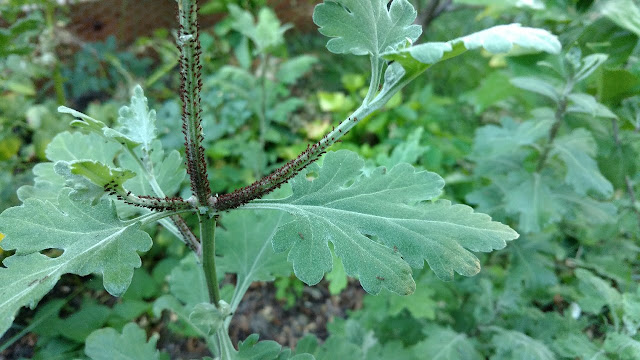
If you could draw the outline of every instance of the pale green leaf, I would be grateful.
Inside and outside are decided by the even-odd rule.
[[[394,50],[400,45],[414,42],[420,35],[422,31],[420,25],[413,25],[417,13],[408,0],[396,0],[392,2],[390,8],[387,10],[387,2],[383,0],[340,0],[336,1],[326,1],[316,6],[313,16],[314,23],[319,26],[319,33],[332,38],[327,43],[327,49],[333,53],[377,56],[384,51]]]
[[[556,358],[552,351],[543,343],[524,334],[518,331],[512,331],[494,327],[490,328],[496,332],[491,341],[495,347],[496,351],[495,355],[490,359],[495,360],[554,360]]]
[[[219,308],[209,302],[205,302],[195,305],[189,316],[190,321],[196,326],[204,330],[207,335],[214,333],[222,326],[225,319],[231,312],[230,306],[224,301],[220,301]]]
[[[274,341],[259,341],[259,334],[252,334],[243,341],[238,341],[238,351],[233,358],[236,360],[271,360],[277,358],[281,351],[281,345]]]
[[[251,40],[256,46],[258,52],[263,52],[268,50],[283,43],[284,39],[283,34],[292,26],[288,25],[282,26],[272,9],[265,7],[261,8],[255,23],[252,15],[247,11],[234,4],[229,4],[228,9],[233,20],[231,27],[235,30],[241,33]]]
[[[348,151],[331,152],[324,157],[323,165],[312,164],[292,180],[293,195],[285,199],[254,202],[247,207],[284,210],[296,217],[278,229],[273,242],[275,251],[289,250],[288,260],[293,263],[295,275],[308,284],[315,284],[321,280],[324,273],[332,269],[332,260],[328,240],[333,243],[336,255],[342,259],[347,274],[359,278],[364,289],[375,294],[384,288],[399,294],[410,294],[416,289],[409,266],[421,268],[426,260],[431,268],[441,279],[451,280],[455,272],[470,277],[480,270],[479,260],[469,251],[487,252],[505,247],[507,241],[517,238],[518,234],[506,226],[492,221],[486,214],[474,214],[470,206],[454,205],[445,200],[432,203],[421,203],[439,195],[444,184],[438,175],[425,171],[417,172],[409,164],[400,164],[388,171],[382,167],[375,169],[368,175],[361,175],[364,163],[356,154]],[[307,179],[307,174],[316,174],[313,180]]]
[[[159,353],[155,346],[160,335],[154,334],[147,342],[147,337],[146,332],[134,323],[129,323],[123,327],[122,335],[112,328],[106,328],[94,331],[86,340],[85,349],[85,354],[93,360],[138,360],[142,359],[149,360],[159,359]]]
[[[287,84],[293,84],[301,77],[306,73],[311,70],[312,66],[319,60],[317,58],[309,55],[301,55],[287,60],[281,63],[276,73],[276,78],[281,82]]]
[[[609,358],[593,343],[592,343],[586,335],[578,333],[571,333],[569,334],[563,334],[559,336],[558,340],[555,341],[553,345],[554,350],[560,355],[564,357],[570,358],[596,360],[606,360]]]
[[[423,358],[426,356],[432,360],[482,360],[484,358],[478,351],[474,345],[465,334],[456,332],[450,329],[446,328],[431,326],[425,332],[428,338],[414,345],[414,351],[418,358]]]
[[[156,138],[156,115],[155,110],[149,110],[147,103],[147,99],[144,95],[141,85],[137,85],[133,90],[133,95],[129,106],[120,107],[118,121],[119,126],[118,131],[128,138],[133,142],[141,144],[144,151],[149,152],[151,148],[152,141]]]
[[[266,212],[244,211],[236,211],[221,215],[220,220],[221,227],[216,230],[216,252],[220,257],[217,261],[220,270],[227,273],[236,273],[238,277],[238,285],[246,282],[246,286],[255,281],[273,281],[276,276],[288,276],[291,272],[291,266],[287,263],[285,254],[276,254],[272,247],[271,242],[279,225],[283,224],[286,214],[273,211]]]
[[[209,298],[205,277],[202,268],[194,254],[190,253],[181,260],[179,265],[173,269],[169,276],[168,282],[171,293],[182,302],[192,307],[199,303],[208,302]]]
[[[113,187],[120,186],[126,181],[136,176],[136,174],[129,170],[116,168],[112,168],[100,162],[89,160],[83,160],[81,161],[74,161],[70,163],[71,174],[83,176],[99,187],[104,187],[109,184],[113,184],[115,186]]]
[[[591,74],[602,64],[608,59],[608,55],[604,54],[592,54],[581,59],[581,65],[577,72],[574,76],[574,81],[578,82],[586,78]]]
[[[636,293],[622,293],[622,308],[624,312],[623,319],[626,328],[629,333],[636,333],[640,327],[640,289],[636,289]]]
[[[94,160],[110,166],[114,165],[114,158],[120,149],[119,145],[102,139],[94,134],[84,134],[77,132],[72,133],[68,132],[62,132],[54,137],[45,150],[46,158],[53,162],[59,161],[90,160]]]
[[[604,344],[604,348],[608,353],[615,354],[617,359],[624,360],[640,360],[640,341],[634,339],[627,335],[614,332],[608,333]]]
[[[133,269],[140,266],[141,261],[137,251],[147,251],[153,244],[148,234],[140,230],[138,223],[127,224],[120,221],[110,200],[103,199],[95,206],[72,201],[69,196],[71,189],[64,189],[60,193],[56,204],[35,199],[27,199],[23,205],[5,210],[0,216],[0,231],[7,236],[2,242],[3,250],[16,250],[16,254],[3,260],[6,268],[0,268],[0,307],[2,311],[0,332],[4,332],[10,324],[16,311],[23,306],[34,306],[41,297],[48,292],[63,274],[71,273],[83,276],[93,273],[102,273],[105,290],[117,296],[122,294],[130,284],[133,274]],[[53,258],[42,255],[40,251],[52,248],[64,251],[60,256]]]
[[[147,178],[145,172],[149,171],[165,194],[169,196],[173,195],[179,190],[186,175],[186,171],[184,167],[184,161],[177,150],[173,150],[166,155],[159,139],[152,142],[150,154],[146,155],[136,148],[133,152],[138,156],[143,159],[142,165],[127,152],[118,157],[119,163],[121,167],[131,170],[138,175],[128,180],[124,183],[124,187],[129,190],[138,195],[156,195]]]
[[[548,253],[552,253],[549,242],[544,239],[538,239],[530,237],[510,246],[509,249],[511,253],[511,264],[507,281],[510,284],[519,285],[526,289],[540,290],[555,286],[558,282],[553,259]]]
[[[82,160],[93,160],[114,167],[114,159],[121,147],[117,144],[108,141],[92,133],[87,134],[63,132],[55,136],[46,148],[45,154],[51,162],[37,164],[33,170],[35,177],[35,184],[22,186],[18,191],[19,198],[23,201],[31,197],[56,203],[59,192],[64,186],[74,188],[73,199],[88,199],[95,200],[101,197],[104,193],[103,189],[94,185],[82,177],[72,174],[67,162]]]
[[[134,148],[141,144],[134,141],[123,134],[109,127],[103,122],[78,111],[69,108],[61,105],[57,110],[61,113],[66,113],[78,118],[70,123],[72,125],[99,135],[106,139],[113,140],[130,148]]]
[[[428,286],[418,286],[413,294],[401,297],[395,296],[385,293],[377,295],[367,295],[364,300],[364,304],[367,309],[375,309],[380,320],[387,316],[391,317],[399,315],[402,311],[407,310],[415,319],[423,319],[434,320],[436,317],[436,310],[438,310],[438,302],[434,299],[435,291]]]
[[[473,155],[478,161],[493,157],[512,154],[516,148],[533,144],[540,139],[546,137],[553,123],[553,118],[543,118],[517,123],[512,118],[503,118],[500,125],[501,126],[491,125],[484,126],[476,130],[473,148]],[[521,167],[522,162],[519,162],[517,167]]]
[[[27,199],[32,198],[37,198],[44,201],[57,202],[58,193],[65,185],[65,179],[54,171],[54,164],[49,162],[36,164],[32,170],[35,177],[34,181],[34,185],[22,185],[17,191],[18,198],[23,202]]]
[[[504,190],[505,196],[505,210],[509,213],[519,216],[519,229],[526,233],[535,232],[539,231],[548,224],[553,223],[561,219],[566,210],[562,203],[555,197],[548,185],[554,182],[545,173],[541,174],[537,173],[532,174],[524,171],[512,172],[501,186]]]
[[[611,20],[618,25],[634,33],[640,37],[640,5],[632,0],[608,0],[610,1],[603,2],[600,11]]]
[[[612,195],[613,191],[613,186],[600,172],[594,157],[597,151],[597,146],[590,132],[580,127],[569,134],[557,138],[552,145],[552,155],[556,155],[562,159],[567,167],[567,171],[565,179],[566,183],[572,186],[578,194],[585,195],[590,189],[604,196],[608,197]]]
[[[561,45],[557,38],[546,30],[524,27],[519,24],[509,24],[496,26],[476,33],[446,42],[437,42],[420,44],[415,46],[389,51],[382,54],[385,59],[398,61],[406,71],[406,77],[413,78],[437,62],[457,56],[469,50],[482,48],[493,54],[504,53],[511,51],[515,45],[529,50],[542,51],[555,54],[560,53]]]
[[[380,165],[389,168],[401,163],[415,164],[417,161],[429,148],[428,146],[424,146],[420,144],[424,128],[422,127],[418,127],[408,136],[406,140],[397,145],[392,151],[390,156],[383,153],[379,154],[375,161]]]
[[[570,101],[570,105],[567,108],[567,112],[574,113],[582,113],[596,117],[601,117],[617,119],[617,115],[604,105],[600,103],[592,96],[588,94],[578,93],[574,93],[567,96]]]
[[[343,265],[341,259],[336,256],[334,251],[332,253],[333,263],[333,267],[331,271],[326,274],[325,278],[329,283],[328,289],[331,295],[338,295],[347,287],[348,283],[348,277],[345,270]]]
[[[586,196],[578,194],[571,190],[565,187],[562,187],[554,190],[554,195],[559,201],[563,202],[569,213],[567,217],[579,221],[588,222],[594,224],[600,224],[615,223],[617,219],[616,217],[617,209],[615,205],[609,202],[602,202]]]
[[[560,95],[558,91],[555,86],[544,80],[536,77],[517,77],[511,79],[511,83],[515,86],[521,89],[537,93],[546,97],[556,102],[559,102]]]
[[[622,302],[622,298],[619,292],[612,287],[608,282],[585,269],[577,269],[575,274],[579,281],[578,287],[582,295],[577,301],[583,310],[591,313],[598,314],[603,306],[608,305],[612,310],[618,308]]]

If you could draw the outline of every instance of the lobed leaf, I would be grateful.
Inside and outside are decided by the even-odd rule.
[[[563,160],[567,167],[565,182],[573,187],[578,194],[583,195],[591,190],[609,198],[613,193],[613,185],[600,173],[597,163],[593,157],[596,153],[597,149],[595,141],[590,132],[581,128],[573,131],[567,135],[559,137],[553,142],[552,153],[556,155]]]
[[[326,154],[322,166],[313,163],[291,181],[293,194],[285,199],[256,202],[254,208],[277,209],[289,212],[295,218],[280,227],[274,237],[273,246],[278,253],[289,249],[288,260],[293,263],[295,275],[308,284],[317,284],[332,267],[332,260],[328,242],[332,242],[337,256],[341,258],[347,275],[358,277],[365,291],[376,294],[383,288],[402,295],[411,294],[416,289],[409,267],[422,268],[425,260],[440,279],[451,280],[455,272],[467,276],[475,275],[480,269],[479,261],[470,251],[486,252],[506,246],[506,242],[518,237],[517,233],[508,227],[492,221],[487,215],[474,213],[469,206],[453,205],[448,201],[421,203],[439,195],[444,184],[443,180],[436,174],[425,171],[416,172],[410,164],[399,164],[388,171],[381,166],[367,175],[361,175],[365,162],[354,153],[347,151]],[[311,173],[316,177],[312,180],[306,179]]]
[[[327,43],[327,49],[332,52],[342,54],[350,53],[356,55],[371,55],[377,58],[383,51],[392,51],[408,41],[412,43],[419,37],[422,32],[421,26],[412,24],[418,14],[408,0],[395,0],[387,10],[387,1],[379,0],[334,0],[324,2],[316,6],[313,16],[314,23],[319,26],[319,33],[332,38]]]
[[[135,85],[129,106],[124,106],[120,108],[118,117],[119,131],[125,136],[133,142],[141,144],[143,149],[147,152],[151,150],[151,143],[156,137],[156,114],[155,110],[149,110],[147,103],[147,99],[144,95],[141,85]]]
[[[260,281],[273,281],[276,276],[288,276],[291,272],[291,267],[286,261],[286,254],[276,254],[271,245],[271,241],[278,227],[285,222],[285,214],[281,212],[244,212],[236,211],[220,216],[221,227],[216,231],[216,252],[220,257],[217,262],[219,269],[227,273],[236,273],[238,277],[237,283]]]
[[[155,333],[147,342],[147,337],[146,332],[134,323],[129,323],[124,326],[121,334],[112,328],[106,328],[95,331],[87,337],[85,345],[85,354],[93,360],[110,360],[145,359],[152,360],[161,358],[156,346],[159,335]]]
[[[438,62],[457,56],[469,50],[482,48],[493,54],[509,52],[516,46],[535,51],[543,51],[554,54],[560,53],[561,45],[557,38],[546,30],[534,28],[523,27],[519,24],[509,24],[496,26],[488,29],[446,42],[434,42],[421,44],[405,48],[387,51],[381,54],[386,60],[393,60],[402,65],[406,72],[405,77],[412,78]]]
[[[151,239],[147,233],[139,229],[139,223],[126,224],[117,217],[113,203],[109,200],[103,198],[95,207],[85,203],[75,202],[69,197],[71,189],[63,189],[58,196],[57,204],[37,199],[27,199],[22,206],[10,208],[0,214],[0,230],[6,237],[2,242],[3,250],[16,250],[16,254],[4,260],[5,269],[0,267],[0,332],[6,331],[13,319],[15,312],[22,306],[34,306],[55,284],[62,274],[71,273],[83,276],[93,273],[102,273],[105,290],[115,296],[119,296],[128,288],[133,275],[133,269],[142,265],[137,251],[148,251],[152,244]],[[48,249],[58,249],[64,251],[60,256],[49,257],[40,253]]]
[[[427,339],[420,342],[414,346],[414,352],[418,357],[422,357],[429,353],[429,359],[436,360],[479,360],[484,359],[475,346],[468,338],[465,334],[458,333],[450,329],[438,327],[429,327]]]

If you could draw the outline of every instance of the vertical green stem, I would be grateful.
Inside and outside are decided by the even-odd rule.
[[[547,160],[549,154],[552,148],[553,142],[557,135],[559,129],[561,125],[566,111],[567,105],[567,100],[563,97],[560,101],[555,113],[555,121],[550,130],[548,142],[545,147],[540,157],[536,168],[536,172],[540,172],[544,166]]]
[[[63,84],[64,80],[61,71],[60,64],[56,56],[53,72],[53,77],[54,87],[56,95],[56,99],[59,105],[64,105],[66,102],[64,88]],[[45,15],[47,27],[52,39],[51,40],[52,43],[55,43],[54,38],[55,23],[54,19],[55,7],[55,2],[50,2],[45,9]]]
[[[201,244],[203,253],[202,262],[211,303],[212,303],[218,308],[220,299],[219,287],[217,279],[215,260],[215,233],[216,221],[215,217],[209,218],[207,213],[203,215],[199,215],[200,225]]]
[[[199,206],[200,238],[202,253],[202,263],[211,303],[218,307],[220,299],[219,288],[217,280],[215,260],[215,232],[216,220],[208,203],[211,192],[207,176],[207,168],[202,144],[203,134],[201,123],[201,103],[200,92],[202,87],[200,58],[201,50],[198,31],[196,0],[178,0],[180,29],[178,35],[178,43],[180,54],[181,90],[183,130],[185,138],[185,154],[187,169],[190,179],[192,191],[196,198]]]

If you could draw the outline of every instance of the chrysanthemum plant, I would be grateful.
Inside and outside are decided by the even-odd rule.
[[[131,283],[134,270],[142,264],[138,252],[149,251],[153,240],[141,227],[158,222],[182,240],[193,252],[195,261],[185,261],[196,269],[195,282],[187,285],[191,293],[156,301],[156,310],[180,308],[186,319],[208,342],[216,358],[233,359],[261,344],[272,348],[280,359],[292,354],[273,342],[233,347],[228,334],[231,318],[252,281],[267,281],[291,271],[308,285],[316,285],[333,266],[332,250],[341,261],[347,274],[358,279],[365,290],[376,295],[382,288],[403,296],[415,292],[412,268],[422,268],[425,261],[439,278],[450,281],[456,273],[471,277],[480,271],[479,259],[471,252],[488,252],[505,247],[507,242],[519,237],[515,231],[468,207],[437,199],[445,183],[439,175],[402,163],[389,169],[382,167],[364,172],[364,161],[353,151],[330,152],[330,147],[366,117],[381,109],[393,95],[436,63],[478,48],[493,54],[510,52],[514,47],[557,54],[561,47],[556,37],[545,30],[523,27],[518,24],[498,26],[451,41],[414,44],[423,30],[413,23],[417,14],[408,0],[326,0],[315,8],[313,19],[321,34],[330,38],[326,46],[331,53],[370,57],[370,87],[361,105],[320,140],[275,171],[249,185],[227,194],[212,194],[208,177],[201,119],[201,61],[195,0],[179,0],[179,28],[177,39],[180,55],[182,129],[185,139],[184,162],[191,185],[191,197],[175,197],[185,175],[178,152],[164,153],[156,134],[155,117],[140,87],[134,89],[130,105],[121,108],[116,129],[77,111],[61,106],[59,111],[76,117],[71,124],[81,131],[60,133],[46,149],[50,162],[35,166],[35,184],[18,190],[22,205],[5,210],[0,216],[1,248],[15,251],[0,269],[0,333],[4,333],[11,325],[17,311],[24,306],[34,307],[64,274],[101,274],[105,290],[116,297],[124,293]],[[221,296],[219,281],[224,273],[235,273],[237,281],[231,293]],[[200,229],[192,232],[183,217],[197,216]],[[264,196],[286,184],[290,187],[283,197]],[[97,345],[91,335],[84,350],[90,357]],[[216,239],[216,222],[225,224]],[[135,326],[126,326],[125,333],[135,333]],[[46,249],[59,249],[54,258]],[[172,276],[172,282],[190,281]],[[314,358],[311,354],[297,356],[303,358]]]

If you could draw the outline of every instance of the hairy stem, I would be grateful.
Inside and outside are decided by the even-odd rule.
[[[220,212],[239,207],[255,199],[260,198],[279,187],[293,177],[300,171],[310,164],[317,160],[321,155],[325,153],[328,147],[335,143],[355,126],[359,119],[364,118],[378,108],[373,106],[361,106],[339,125],[326,135],[316,144],[310,145],[298,156],[270,174],[248,186],[237,190],[229,194],[217,195],[209,199],[209,204],[214,212]]]
[[[202,263],[211,304],[212,303],[217,307],[219,307],[220,298],[219,287],[217,279],[215,260],[215,237],[216,217],[209,217],[207,213],[203,215],[199,215],[200,227],[200,232],[202,243],[202,252],[203,250]]]
[[[190,179],[192,192],[196,197],[199,206],[206,206],[211,193],[207,176],[207,168],[202,144],[203,136],[201,121],[201,104],[200,91],[202,87],[200,57],[201,51],[198,30],[196,2],[192,0],[178,0],[180,29],[178,35],[178,44],[180,51],[181,94],[182,108],[183,133],[185,137],[185,148],[186,166]]]

